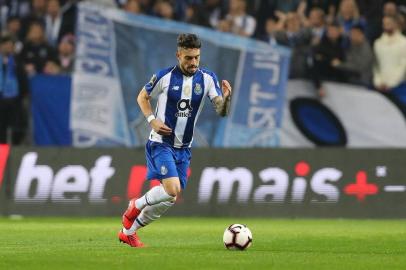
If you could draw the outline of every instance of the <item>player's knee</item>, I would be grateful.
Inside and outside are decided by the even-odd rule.
[[[164,188],[167,194],[173,197],[175,197],[179,195],[181,191],[181,188],[179,180],[175,178],[171,178],[173,179],[169,179],[162,182]]]
[[[169,195],[175,198],[176,200],[176,196],[178,196],[180,194],[181,190],[180,186],[174,185],[170,185],[172,186],[169,186],[165,189],[168,194]]]

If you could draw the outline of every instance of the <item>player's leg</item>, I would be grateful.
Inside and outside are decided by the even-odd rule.
[[[166,193],[174,198],[180,194],[181,190],[181,186],[179,177],[171,177],[169,178],[164,179],[160,182],[162,182],[162,186]],[[177,169],[175,167],[175,169],[177,173]]]
[[[136,230],[149,224],[160,217],[165,212],[173,205],[176,198],[180,191],[180,180],[176,177],[167,178],[162,180],[162,185],[154,187],[139,199],[130,201],[130,207],[123,216],[123,225],[132,223],[128,228],[124,227],[118,234],[119,240],[133,247],[143,247],[144,245],[140,240],[136,232]],[[134,212],[133,208],[140,212],[131,220],[125,215]]]
[[[177,196],[180,194],[181,190],[185,188],[187,180],[187,171],[190,165],[190,160],[191,156],[190,149],[186,149],[182,150],[178,150],[175,155],[176,159],[176,168],[179,178],[175,177],[162,180],[162,185],[168,194]],[[147,205],[142,211],[133,224],[130,229],[126,230],[126,229],[122,230],[127,234],[132,234],[137,230],[148,225],[154,221],[160,218],[168,209],[174,205],[175,200],[173,201],[168,201],[153,205]]]
[[[137,199],[134,199],[129,202],[129,206],[123,216],[123,225],[125,229],[130,229],[134,221],[141,212],[146,206],[150,206],[158,204],[162,202],[175,201],[176,195],[180,192],[180,188],[179,179],[176,177],[172,177],[167,179],[162,180],[162,185],[156,186],[151,189],[141,197]]]
[[[173,201],[167,201],[165,202],[161,202],[161,203],[145,207],[140,214],[135,220],[133,224],[129,230],[123,229],[123,232],[128,235],[132,234],[139,229],[144,227],[150,224],[154,221],[160,218],[162,214],[163,214],[171,207],[176,203]]]
[[[138,229],[147,225],[157,219],[168,209],[173,205],[176,199],[176,196],[180,193],[181,189],[180,181],[178,177],[171,177],[166,179],[161,180],[162,184],[153,188],[140,198],[134,201],[134,208],[142,210],[137,216],[132,223],[132,225],[128,228],[124,226],[123,232],[126,234],[132,234]],[[123,225],[125,224],[123,221]],[[129,222],[125,223],[128,224]]]
[[[123,229],[118,233],[119,240],[133,247],[143,247],[144,245],[140,240],[135,231],[140,228],[145,226],[157,219],[168,209],[173,205],[176,198],[176,196],[171,196],[178,193],[172,193],[177,190],[176,186],[180,184],[178,178],[173,177],[175,179],[169,178],[168,181],[162,181],[167,187],[170,193],[169,195],[165,190],[164,185],[157,186],[153,188],[140,198],[136,200],[134,199],[130,201],[129,207],[123,215]]]
[[[167,201],[174,201],[178,190],[180,190],[178,176],[175,161],[175,153],[172,147],[149,141],[146,146],[146,157],[148,170],[147,175],[147,179],[159,179],[162,181],[162,185],[154,187],[143,196],[137,199],[132,199],[129,203],[128,209],[126,211],[123,216],[123,226],[126,230],[130,229],[137,217],[146,206],[150,206]]]

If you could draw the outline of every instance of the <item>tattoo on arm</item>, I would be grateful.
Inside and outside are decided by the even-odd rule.
[[[219,96],[215,98],[214,97],[213,104],[215,109],[218,115],[222,116],[223,117],[228,115],[229,113],[231,102],[231,98],[229,98],[223,99],[223,98]]]

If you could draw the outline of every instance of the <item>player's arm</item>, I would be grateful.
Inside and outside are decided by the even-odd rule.
[[[216,111],[219,116],[224,117],[228,115],[230,109],[232,88],[228,81],[223,79],[222,84],[222,88],[223,96],[216,96],[213,100],[213,104]]]
[[[169,135],[172,133],[172,129],[165,125],[161,120],[157,119],[155,119],[150,101],[151,97],[148,94],[144,87],[140,92],[137,98],[137,102],[142,112],[147,119],[152,129],[156,132],[161,135]]]

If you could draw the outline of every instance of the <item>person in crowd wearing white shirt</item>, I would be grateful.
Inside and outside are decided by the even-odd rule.
[[[229,12],[226,16],[224,20],[219,21],[217,28],[221,31],[227,32],[231,32],[235,34],[243,36],[250,37],[254,34],[256,27],[256,19],[253,17],[247,14],[247,4],[246,0],[230,0],[229,5]]]
[[[62,15],[59,0],[49,0],[47,4],[47,10],[45,18],[45,27],[47,40],[49,44],[55,46],[58,42],[59,35],[61,30],[62,22]]]
[[[406,80],[406,37],[401,34],[399,27],[399,23],[396,16],[385,16],[383,19],[383,29],[384,31],[380,38],[375,41],[374,45],[375,63],[373,71],[373,82],[376,89],[385,92],[399,85]]]

